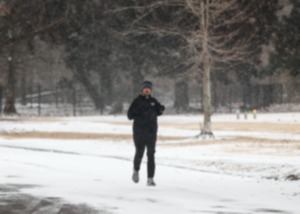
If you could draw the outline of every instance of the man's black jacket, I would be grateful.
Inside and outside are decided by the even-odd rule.
[[[155,134],[156,136],[157,128],[157,116],[162,115],[162,114],[165,109],[165,107],[159,103],[156,99],[150,96],[149,95],[148,99],[144,96],[140,95],[135,99],[134,100],[129,108],[128,113],[127,115],[130,120],[134,119],[133,131],[134,129],[134,134],[135,136],[139,136],[151,134],[151,135]]]

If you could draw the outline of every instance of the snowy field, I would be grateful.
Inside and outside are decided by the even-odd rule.
[[[246,121],[241,114],[239,121],[234,114],[213,115],[213,127],[215,139],[200,139],[196,137],[199,132],[202,115],[162,116],[159,120],[159,128],[156,158],[157,168],[155,180],[157,187],[146,187],[146,161],[142,166],[140,183],[134,184],[131,180],[134,149],[131,136],[132,124],[125,116],[81,117],[75,118],[0,118],[0,214],[57,214],[120,213],[124,214],[161,213],[183,214],[188,213],[219,214],[254,214],[259,213],[300,214],[300,113],[280,113],[276,114],[259,114],[256,120],[250,114]]]

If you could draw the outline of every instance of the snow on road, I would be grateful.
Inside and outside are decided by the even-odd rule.
[[[0,179],[2,184],[29,185],[33,188],[22,188],[22,193],[40,197],[57,197],[74,204],[86,204],[104,213],[177,213],[230,214],[271,213],[296,214],[300,213],[300,185],[299,180],[293,181],[287,179],[289,175],[300,176],[300,142],[297,133],[289,134],[294,137],[291,142],[285,143],[280,140],[290,136],[280,137],[286,133],[276,133],[280,141],[273,142],[274,138],[266,136],[271,142],[245,142],[231,141],[232,135],[225,132],[223,136],[217,136],[215,140],[209,140],[204,142],[191,138],[197,134],[196,130],[162,125],[173,121],[188,122],[196,121],[194,117],[187,116],[173,117],[169,116],[161,119],[160,134],[165,134],[162,130],[166,130],[168,135],[175,133],[179,136],[190,137],[184,140],[158,142],[156,179],[157,187],[146,187],[146,167],[144,161],[141,172],[141,180],[139,184],[134,184],[131,180],[133,148],[131,139],[125,138],[120,140],[103,138],[74,140],[75,139],[50,139],[14,137],[13,133],[36,132],[59,132],[106,133],[130,135],[131,129],[131,124],[127,122],[125,117],[74,118],[49,121],[0,121],[0,133],[12,134],[0,136]],[[269,121],[265,115],[263,120],[276,123],[273,114]],[[299,118],[299,114],[285,122],[293,122]],[[229,116],[222,116],[221,122],[228,120]],[[235,132],[240,133],[240,129]]]

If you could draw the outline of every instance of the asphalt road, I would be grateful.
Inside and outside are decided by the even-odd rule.
[[[70,204],[65,202],[61,199],[52,197],[42,198],[35,197],[31,195],[21,193],[20,190],[24,188],[35,188],[34,186],[24,185],[1,184],[0,187],[0,213],[3,214],[98,214],[102,213],[105,214],[109,212],[103,211],[99,211],[92,208],[84,204]]]

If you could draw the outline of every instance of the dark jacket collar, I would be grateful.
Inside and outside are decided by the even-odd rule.
[[[143,99],[148,100],[150,100],[152,97],[150,94],[148,99],[145,98],[147,97],[142,95],[142,93],[139,97]]]

